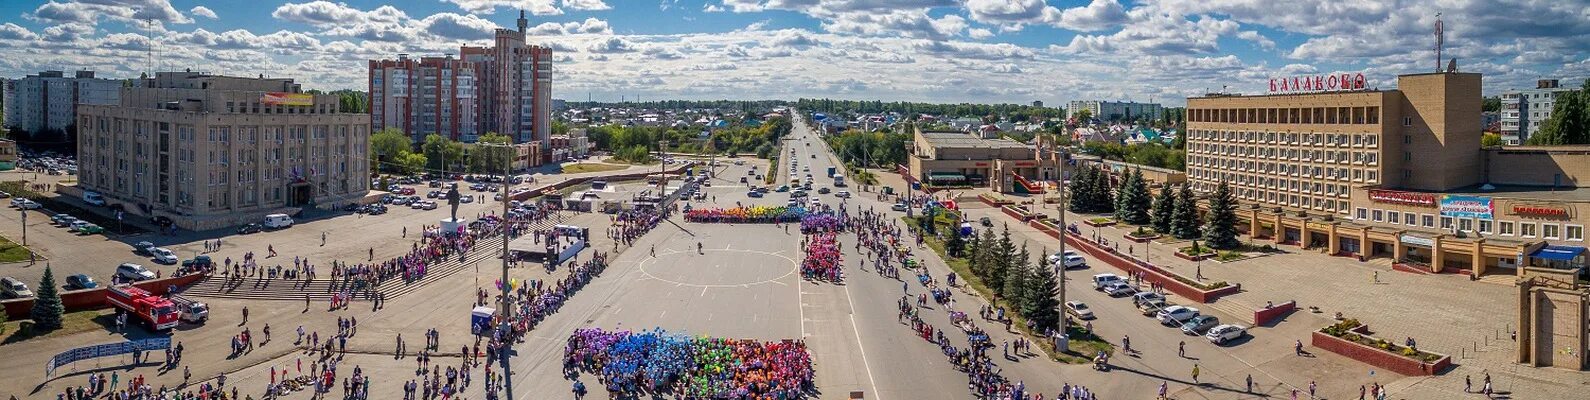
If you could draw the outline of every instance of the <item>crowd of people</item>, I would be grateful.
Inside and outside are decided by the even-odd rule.
[[[842,266],[843,262],[841,245],[834,233],[818,233],[805,236],[804,258],[801,264],[801,272],[804,279],[826,281],[832,283],[840,283],[843,278]]]
[[[755,205],[730,208],[697,208],[686,212],[685,219],[689,222],[718,223],[792,223],[799,222],[809,212],[806,208],[798,206],[766,206]]]
[[[846,224],[844,218],[831,212],[822,212],[805,215],[801,220],[800,228],[802,233],[809,234],[823,232],[839,232],[845,230]]]
[[[798,399],[806,397],[814,391],[812,359],[803,340],[787,340],[775,342],[689,336],[656,329],[642,332],[608,331],[598,328],[581,328],[569,337],[565,348],[563,368],[566,377],[577,379],[580,372],[595,373],[608,393],[621,397],[670,395],[680,398],[754,399]],[[575,395],[582,396],[583,384],[576,380]]]

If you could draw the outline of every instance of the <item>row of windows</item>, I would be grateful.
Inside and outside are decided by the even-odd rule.
[[[1332,198],[1327,195],[1318,197],[1305,193],[1301,194],[1295,193],[1285,193],[1274,191],[1263,191],[1250,189],[1246,191],[1239,191],[1237,197],[1250,201],[1328,212],[1347,213],[1349,201],[1344,199],[1340,200]],[[1193,185],[1195,190],[1206,193],[1212,193],[1217,185],[1207,181],[1195,181]]]
[[[1308,177],[1344,181],[1378,183],[1378,171],[1373,169],[1301,165],[1207,157],[1203,156],[1190,156],[1188,162],[1189,175],[1216,179],[1226,172],[1216,172],[1209,169],[1247,172],[1298,177]]]
[[[1188,148],[1191,155],[1209,154],[1250,158],[1328,163],[1346,163],[1375,165],[1378,161],[1378,151],[1318,150],[1217,144],[1199,143],[1189,143]]]
[[[1359,208],[1355,209],[1355,219],[1381,223],[1450,230],[1455,229],[1461,231],[1504,236],[1517,236],[1525,238],[1540,238],[1552,240],[1584,241],[1584,229],[1583,225],[1522,221],[1498,221],[1490,219],[1458,218],[1389,210]]]
[[[1219,141],[1297,145],[1332,146],[1377,147],[1379,135],[1367,133],[1356,134],[1342,133],[1282,132],[1235,131],[1193,129],[1188,131],[1188,138],[1190,142],[1206,141]]]
[[[225,105],[225,113],[264,114],[330,114],[338,112],[337,105],[330,103],[313,104],[309,106],[303,106],[272,104],[265,104],[258,102],[237,102],[227,101]]]
[[[1345,198],[1350,194],[1349,184],[1334,184],[1326,182],[1312,182],[1301,180],[1222,172],[1214,173],[1204,170],[1199,170],[1194,177],[1203,180],[1218,182],[1227,182],[1240,188],[1245,187],[1261,192],[1265,189],[1287,191],[1306,194],[1308,193]],[[1257,195],[1250,195],[1255,198],[1262,197]]]
[[[1248,108],[1208,109],[1189,109],[1187,115],[1188,122],[1260,123],[1313,124],[1378,124],[1380,119],[1380,108],[1376,106],[1362,107]]]

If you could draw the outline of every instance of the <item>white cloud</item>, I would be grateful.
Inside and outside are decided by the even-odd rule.
[[[973,21],[1007,27],[1018,30],[1020,24],[1041,23],[1050,23],[1060,18],[1060,11],[1054,7],[1048,5],[1042,0],[968,0],[965,4],[966,9]]]
[[[996,36],[993,32],[988,29],[982,28],[976,28],[968,30],[968,36],[974,39],[985,39],[990,38]]]
[[[533,36],[540,35],[581,34],[612,34],[611,28],[607,21],[591,17],[589,17],[583,21],[573,21],[561,23],[551,22],[546,22],[528,29],[529,34]]]
[[[1262,49],[1269,50],[1275,49],[1275,42],[1256,31],[1242,31],[1236,35],[1238,38],[1252,42]]]
[[[37,34],[21,26],[8,22],[0,26],[0,39],[15,40],[33,40],[38,38]]]
[[[193,24],[193,19],[183,14],[172,7],[168,0],[69,0],[57,1],[51,0],[39,6],[31,13],[25,16],[37,20],[58,23],[95,23],[102,17],[126,22],[135,21],[152,21],[160,23]]]
[[[601,11],[610,10],[613,8],[601,0],[563,0],[562,3],[564,8],[580,11]]]
[[[203,6],[194,6],[190,11],[190,13],[196,16],[200,16],[205,17],[211,19],[219,19],[218,15],[212,10],[207,7]]]
[[[490,38],[498,26],[494,23],[471,14],[461,15],[450,13],[440,13],[426,17],[418,24],[424,31],[445,38],[468,40],[478,40]]]
[[[613,36],[588,42],[585,48],[587,52],[601,54],[624,53],[636,52],[636,46],[628,40],[620,37]]]
[[[703,8],[703,12],[710,13],[714,13],[723,12],[727,11],[721,6],[716,4],[706,3]]]
[[[539,16],[562,15],[564,12],[554,4],[554,0],[441,0],[444,2],[453,3],[468,12],[478,14],[493,14],[499,8],[507,8],[526,11],[531,14]],[[602,1],[597,0],[596,4]]]
[[[1079,31],[1095,31],[1120,27],[1127,20],[1128,15],[1124,7],[1116,0],[1093,0],[1088,6],[1066,9],[1060,15],[1057,25],[1064,28]]]

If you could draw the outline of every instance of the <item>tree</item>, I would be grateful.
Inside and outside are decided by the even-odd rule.
[[[452,166],[457,165],[463,162],[463,152],[462,145],[438,134],[433,133],[426,136],[421,148],[422,152],[428,161],[427,168],[434,170],[446,170],[458,173]]]
[[[1016,247],[1011,239],[1009,230],[1007,225],[1002,231],[1001,235],[995,245],[988,270],[984,282],[1001,297],[1005,297],[1006,281],[1008,273],[1015,261]]]
[[[1549,145],[1590,144],[1590,108],[1590,93],[1590,86],[1580,90],[1561,92],[1557,96],[1551,116],[1542,124],[1540,130],[1528,138],[1526,144],[1535,145]],[[1590,85],[1590,78],[1584,84]]]
[[[980,246],[974,249],[972,258],[969,263],[969,267],[976,276],[980,279],[991,289],[998,287],[989,282],[989,277],[997,256],[996,240],[993,232],[991,228],[985,228],[979,240]]]
[[[1504,144],[1500,135],[1493,133],[1486,133],[1482,134],[1482,138],[1481,143],[1482,147],[1494,147],[1501,146]]]
[[[1167,233],[1171,231],[1176,197],[1171,185],[1165,183],[1161,188],[1159,195],[1155,200],[1153,204],[1152,223],[1155,231],[1162,233]]]
[[[1092,202],[1093,212],[1102,213],[1112,213],[1114,210],[1114,198],[1111,188],[1111,182],[1112,176],[1108,169],[1104,167],[1096,167],[1094,173],[1094,177],[1091,183],[1095,185],[1090,192],[1094,197]]]
[[[1115,214],[1116,218],[1124,223],[1136,225],[1145,225],[1151,222],[1150,210],[1152,197],[1139,167],[1128,175],[1120,190],[1120,193],[1117,198]]]
[[[390,163],[396,163],[400,154],[412,151],[412,142],[406,133],[394,128],[387,128],[371,134],[370,143],[370,148],[372,153],[378,161]]]
[[[951,257],[962,257],[962,251],[966,248],[967,242],[958,232],[952,232],[952,233],[945,243],[946,251]]]
[[[1021,312],[1022,305],[1027,301],[1027,289],[1029,288],[1032,271],[1031,255],[1024,242],[1005,271],[1005,279],[1002,296],[1012,307],[1014,312]]]
[[[1077,213],[1085,213],[1090,211],[1093,185],[1091,182],[1092,176],[1092,167],[1084,167],[1076,168],[1072,175],[1067,192],[1069,196],[1067,204],[1069,211]]]
[[[1058,328],[1060,319],[1060,305],[1057,297],[1059,293],[1059,281],[1055,268],[1047,267],[1034,268],[1032,277],[1028,280],[1029,284],[1028,289],[1024,291],[1026,300],[1023,304],[1022,313],[1034,326],[1034,332],[1044,332]]]
[[[36,292],[36,296],[30,316],[34,324],[34,329],[40,329],[46,331],[61,328],[65,309],[58,292],[58,287],[54,278],[52,269],[48,264]]]
[[[1241,244],[1237,237],[1235,207],[1235,199],[1226,181],[1221,181],[1209,201],[1208,223],[1205,227],[1204,238],[1205,243],[1211,248],[1227,250],[1238,248]]]
[[[1175,209],[1172,215],[1172,224],[1171,229],[1174,236],[1181,239],[1192,239],[1200,236],[1199,221],[1196,205],[1196,199],[1189,186],[1184,183],[1177,196]]]
[[[511,146],[511,139],[505,135],[493,132],[489,132],[480,137],[472,148],[468,158],[468,168],[473,173],[481,173],[490,174],[501,173],[512,158],[514,150]]]
[[[1089,125],[1091,120],[1093,116],[1090,110],[1084,109],[1073,112],[1073,116],[1079,125]]]
[[[1483,98],[1482,111],[1489,112],[1496,112],[1500,111],[1501,107],[1501,98],[1493,96]]]
[[[424,170],[428,163],[428,159],[426,155],[420,153],[416,153],[405,151],[399,153],[397,162],[404,173],[409,174],[415,174]]]

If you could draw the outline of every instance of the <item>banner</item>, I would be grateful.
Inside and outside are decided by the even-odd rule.
[[[101,344],[71,349],[59,353],[46,362],[46,376],[51,375],[57,367],[83,360],[127,354],[137,351],[162,350],[170,347],[172,340],[168,337],[162,337],[115,343]]]
[[[265,104],[270,105],[307,106],[313,105],[313,96],[310,94],[294,93],[278,92],[266,92],[262,97],[261,101]]]
[[[1444,195],[1439,202],[1439,208],[1441,216],[1461,218],[1493,219],[1494,206],[1491,198],[1477,196],[1455,195]]]

